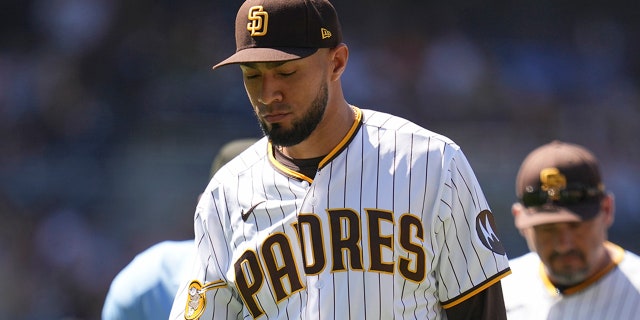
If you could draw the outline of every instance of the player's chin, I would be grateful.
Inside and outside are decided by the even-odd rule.
[[[576,254],[567,254],[565,255],[559,255],[553,258],[552,263],[560,270],[577,270],[585,268],[586,262],[584,258],[580,255]]]
[[[587,277],[587,272],[583,270],[569,269],[564,269],[562,270],[557,270],[553,275],[554,282],[559,285],[565,285],[570,286],[575,285],[584,281]]]
[[[262,127],[266,134],[270,137],[277,137],[286,135],[286,131],[282,126],[281,124],[277,123],[268,123],[264,122]]]
[[[307,135],[301,135],[291,131],[292,130],[284,130],[281,128],[274,128],[267,134],[274,145],[285,147],[290,147],[296,145],[300,143],[306,139]]]
[[[587,267],[584,262],[572,261],[555,261],[552,265],[552,270],[557,277],[561,278],[566,279],[567,282],[574,283],[578,280],[582,279],[587,273]]]

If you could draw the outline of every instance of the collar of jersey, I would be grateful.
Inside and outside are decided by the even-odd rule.
[[[351,106],[355,115],[355,120],[351,127],[343,139],[321,160],[318,166],[318,170],[322,169],[327,164],[343,151],[353,138],[360,127],[362,123],[362,111],[358,108],[354,106]],[[268,143],[268,154],[270,162],[277,170],[286,175],[312,183],[313,179],[308,177],[305,175],[290,169],[276,160],[273,147],[270,140]]]

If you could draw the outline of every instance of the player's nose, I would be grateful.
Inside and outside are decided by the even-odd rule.
[[[283,94],[280,86],[277,80],[272,77],[268,76],[263,76],[261,86],[260,94],[258,100],[261,104],[269,105],[275,102],[282,102]]]
[[[575,236],[571,231],[567,230],[564,230],[557,232],[555,239],[555,246],[557,251],[560,252],[567,252],[573,250],[575,246]]]

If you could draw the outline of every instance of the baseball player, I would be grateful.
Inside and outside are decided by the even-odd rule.
[[[140,253],[122,270],[118,273],[112,282],[104,303],[102,314],[102,320],[147,320],[166,319],[169,315],[173,299],[181,281],[188,273],[191,260],[195,254],[193,239],[178,241],[163,241],[154,245]],[[257,140],[252,138],[234,140],[225,144],[220,150],[212,162],[211,175],[227,162]]]
[[[505,313],[500,280],[510,272],[505,251],[497,235],[492,213],[469,163],[458,145],[446,138],[399,117],[350,105],[343,96],[340,79],[348,61],[348,48],[342,41],[341,29],[333,6],[325,0],[247,0],[239,9],[236,20],[236,53],[213,68],[231,64],[240,65],[247,94],[266,136],[217,172],[203,194],[195,211],[196,261],[188,282],[177,292],[170,319],[505,319]]]
[[[512,206],[516,226],[527,242],[531,252],[510,261],[513,274],[502,281],[508,318],[521,320],[534,319],[554,320],[559,319],[640,319],[640,257],[612,243],[607,241],[607,231],[614,219],[614,198],[603,186],[597,161],[593,154],[582,146],[558,141],[553,141],[534,150],[524,159],[516,178],[516,191],[519,201]]]

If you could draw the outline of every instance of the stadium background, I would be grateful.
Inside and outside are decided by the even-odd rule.
[[[207,183],[211,160],[221,145],[231,139],[260,135],[235,66],[212,72],[209,67],[235,50],[232,27],[239,1],[101,0],[4,0],[0,5],[0,319],[97,319],[111,278],[137,253],[160,240],[192,237],[192,217],[197,195]],[[640,142],[640,13],[631,1],[476,1],[429,1],[335,0],[351,55],[343,83],[347,100],[358,106],[398,114],[451,138],[463,147],[499,220],[499,231],[511,257],[524,253],[527,247],[513,227],[509,208],[514,199],[514,178],[520,161],[532,148],[556,138],[583,144],[599,155],[608,188],[617,196],[617,218],[609,236],[616,242],[640,254],[637,232],[640,227]]]

